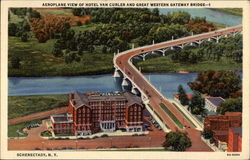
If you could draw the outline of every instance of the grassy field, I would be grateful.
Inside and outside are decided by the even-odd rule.
[[[85,31],[89,30],[87,31],[95,30],[98,26],[102,26],[104,24],[97,24],[92,23],[88,24],[85,24],[81,26],[75,26],[71,28],[77,33],[80,31]]]
[[[241,16],[242,16],[242,9],[240,8],[214,8],[211,10],[215,10],[223,12],[234,15]]]
[[[8,137],[18,137],[18,135],[19,134],[15,132],[18,130],[25,135],[21,135],[21,133],[19,136],[22,137],[28,136],[26,135],[28,134],[21,131],[27,126],[31,124],[40,123],[42,119],[36,119],[38,120],[28,121],[30,122],[25,122],[13,125],[9,125],[8,128]]]
[[[160,106],[167,114],[175,123],[179,128],[183,129],[185,127],[183,125],[176,117],[163,103],[160,103]]]
[[[41,8],[34,8],[34,10],[36,10],[40,12],[40,14],[45,15],[45,14],[49,14],[63,16],[68,16],[72,15],[72,13],[71,9],[67,9],[63,8],[65,9],[58,8],[60,9],[47,8],[49,9]]]
[[[91,53],[84,53],[81,57],[81,62],[77,63],[75,62],[70,64],[66,64],[63,58],[59,57],[55,57],[51,54],[55,40],[49,40],[45,43],[38,43],[35,38],[31,38],[29,42],[20,42],[19,38],[15,37],[9,37],[9,57],[14,56],[21,56],[21,67],[18,69],[14,69],[10,64],[10,59],[9,62],[9,71],[8,73],[10,77],[16,77],[20,76],[27,77],[34,76],[32,77],[41,76],[61,76],[84,75],[98,74],[111,73],[113,70],[113,54]]]
[[[213,70],[218,71],[218,70],[222,71],[235,70],[242,70],[242,64],[240,63],[236,63],[231,60],[230,60],[227,58],[222,57],[220,61],[203,61],[196,64],[192,64],[182,63],[173,62],[170,57],[166,56],[164,57],[156,57],[149,59],[148,60],[146,56],[146,61],[141,61],[135,65],[138,67],[141,67],[142,71],[142,72],[147,73],[158,72],[156,73],[172,72],[176,72],[184,70],[186,71],[193,72],[200,72],[209,70]]]
[[[63,107],[67,105],[67,96],[65,95],[37,95],[35,96],[9,96],[8,99],[8,119],[11,119],[17,117],[28,115],[30,114],[39,112],[52,109],[59,107]]]

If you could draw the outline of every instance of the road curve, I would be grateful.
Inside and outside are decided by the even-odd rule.
[[[168,47],[184,44],[207,39],[213,37],[225,35],[238,31],[242,31],[242,26],[235,26],[237,27],[232,27],[224,29],[214,31],[202,34],[187,37],[169,41],[157,44],[147,46],[133,49],[117,54],[114,58],[114,66],[120,70],[126,77],[133,81],[132,83],[139,87],[143,94],[148,96],[149,103],[160,116],[164,121],[164,122],[172,131],[181,130],[173,121],[162,109],[159,105],[161,103],[165,104],[165,105],[177,118],[186,128],[183,130],[188,134],[192,141],[196,141],[198,144],[202,145],[201,139],[199,142],[195,139],[200,139],[191,135],[198,135],[193,133],[198,131],[194,129],[196,127],[192,125],[167,99],[144,77],[142,73],[134,67],[130,60],[135,56],[148,52],[161,49]]]

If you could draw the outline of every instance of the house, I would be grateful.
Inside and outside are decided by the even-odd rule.
[[[225,101],[222,97],[206,97],[205,100],[205,107],[208,111],[212,112],[210,111],[215,112],[217,111],[217,109],[221,103]]]

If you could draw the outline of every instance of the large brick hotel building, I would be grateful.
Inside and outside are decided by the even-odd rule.
[[[55,133],[73,133],[76,135],[87,135],[102,131],[105,132],[112,132],[117,129],[124,128],[128,131],[143,131],[143,113],[144,107],[140,98],[128,92],[115,94],[111,93],[99,94],[101,93],[89,93],[81,94],[78,92],[69,94],[68,113],[63,115],[55,115],[51,116],[53,127]]]

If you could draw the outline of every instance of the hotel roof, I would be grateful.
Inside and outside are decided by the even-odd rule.
[[[139,104],[143,103],[142,102],[140,98],[140,97],[134,95],[128,92],[122,93],[105,93],[99,94],[101,93],[94,94],[88,95],[90,94],[82,94],[78,92],[73,92],[75,93],[70,94],[70,98],[73,102],[75,107],[77,108],[83,106],[83,105],[87,106],[91,106],[88,104],[91,102],[114,101],[126,101],[128,106],[129,106],[135,103]]]

